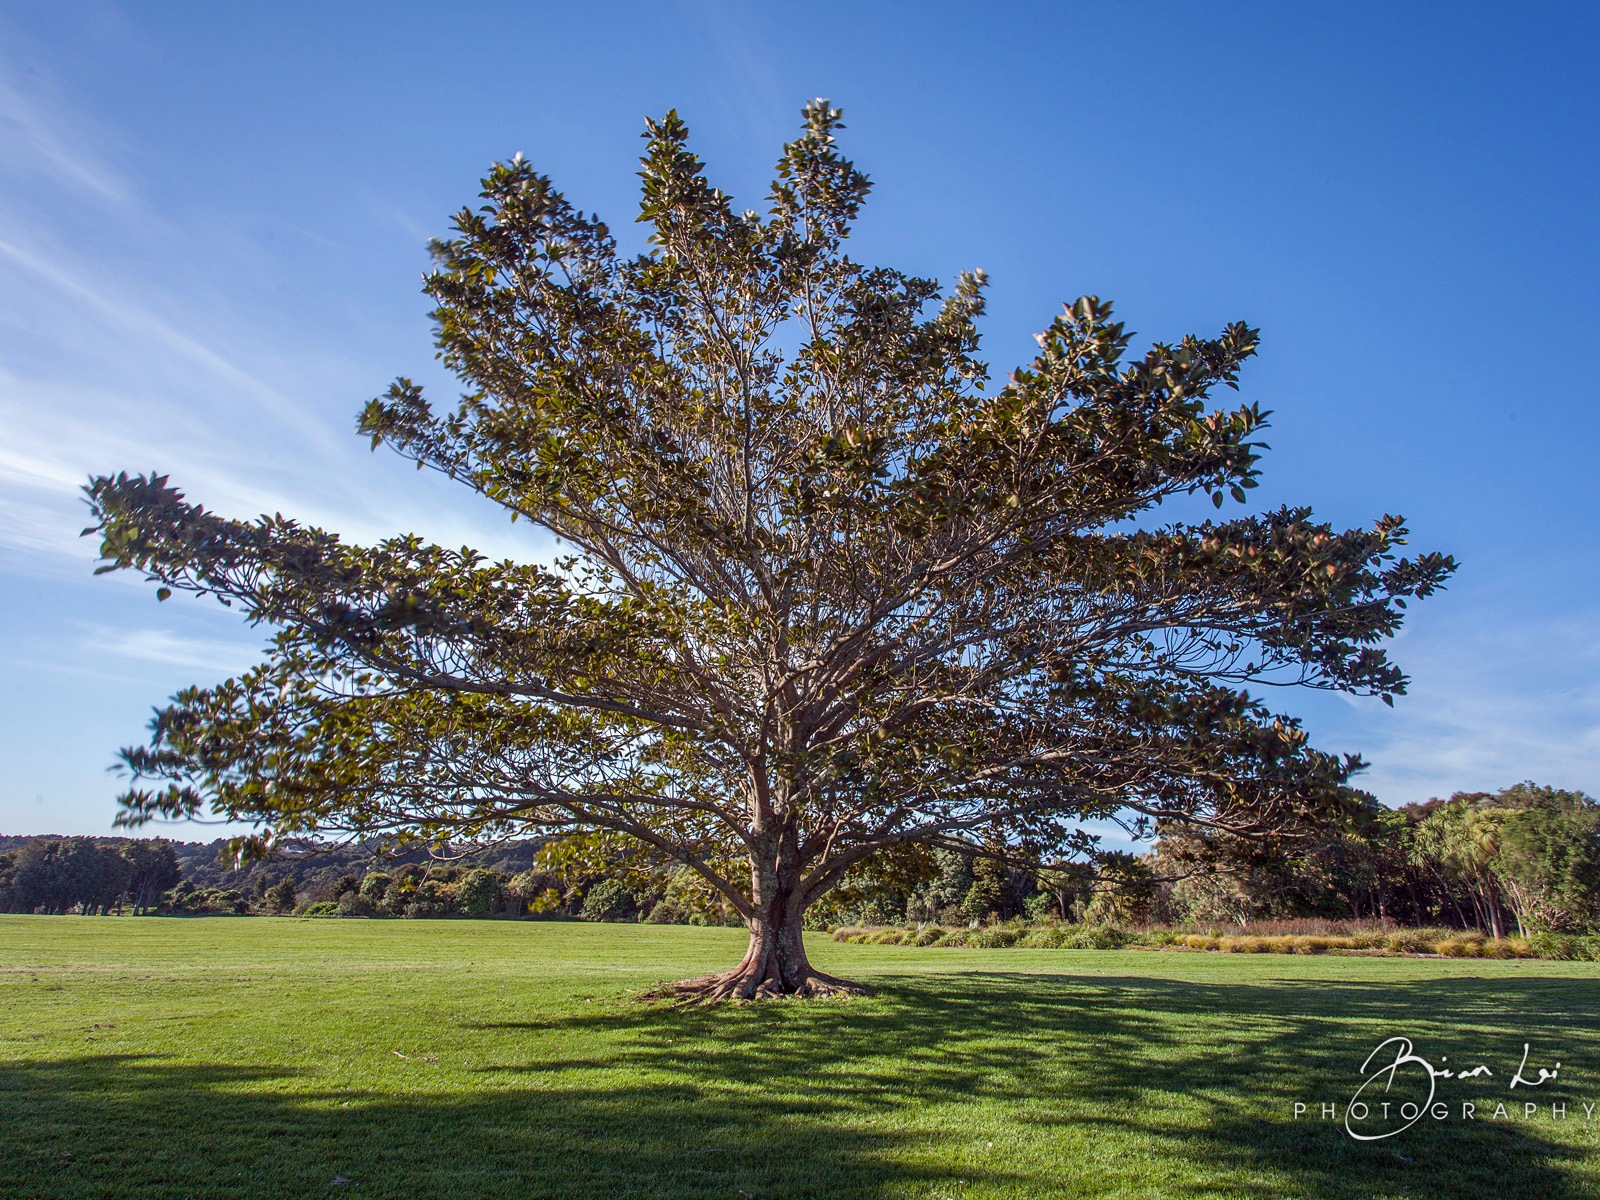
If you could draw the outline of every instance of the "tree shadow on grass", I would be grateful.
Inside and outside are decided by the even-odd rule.
[[[1574,1067],[1600,1060],[1600,1043],[1587,1012],[1594,983],[1578,979],[1449,979],[1384,983],[1273,981],[1186,983],[1157,978],[978,973],[878,978],[872,1000],[684,1008],[634,1004],[472,1029],[596,1034],[590,1059],[566,1057],[561,1036],[528,1037],[526,1056],[480,1068],[481,1085],[447,1093],[372,1094],[317,1087],[315,1079],[280,1070],[107,1056],[0,1066],[0,1195],[168,1197],[441,1196],[592,1197],[875,1197],[962,1195],[975,1184],[1017,1197],[1076,1195],[1576,1198],[1596,1194],[1576,1124],[1428,1122],[1384,1143],[1355,1143],[1334,1122],[1292,1117],[1293,1101],[1347,1100],[1362,1058],[1384,1037],[1403,1032],[1425,1050],[1494,1062],[1495,1087],[1461,1084],[1461,1097],[1498,1093],[1506,1047],[1525,1041]],[[1022,1150],[985,1159],[969,1139],[1005,1134]],[[1581,1073],[1559,1100],[1597,1099]],[[1106,1146],[1136,1156],[1123,1173]]]
[[[757,1097],[711,1094],[693,1083],[482,1091],[463,1095],[384,1095],[309,1088],[292,1073],[235,1066],[188,1066],[133,1056],[100,1056],[42,1063],[0,1065],[0,1196],[37,1197],[403,1197],[550,1197],[834,1197],[884,1194],[892,1184],[915,1184],[923,1176],[891,1161],[893,1134],[835,1127],[821,1138],[820,1107]]]
[[[1597,1180],[1587,1169],[1600,1118],[1585,1119],[1582,1102],[1599,1100],[1600,1057],[1589,979],[1456,977],[1424,981],[1338,982],[1292,979],[1198,984],[1159,978],[974,972],[877,978],[878,996],[868,1002],[685,1009],[642,1006],[524,1024],[529,1028],[606,1029],[617,1035],[628,1065],[682,1079],[805,1092],[813,1103],[852,1118],[910,1112],[934,1104],[1016,1104],[1014,1121],[1046,1161],[1052,1144],[1086,1149],[1119,1142],[1133,1152],[1185,1165],[1150,1194],[1282,1197],[1590,1197]],[[1320,1115],[1325,1102],[1342,1110],[1360,1082],[1362,1063],[1380,1042],[1403,1034],[1436,1066],[1489,1063],[1491,1079],[1439,1081],[1449,1119],[1426,1119],[1393,1138],[1360,1143]],[[1074,1171],[1068,1154],[1063,1176],[1035,1177],[1021,1194],[1125,1194],[1131,1179],[1095,1181]],[[1532,1065],[1566,1062],[1565,1080],[1538,1093],[1506,1090],[1527,1041]],[[1517,1118],[1530,1096],[1542,1102],[1535,1121],[1490,1118],[1499,1101]],[[1566,1102],[1569,1117],[1559,1125],[1549,1114],[1550,1101]],[[1461,1103],[1474,1104],[1475,1120],[1462,1119]]]

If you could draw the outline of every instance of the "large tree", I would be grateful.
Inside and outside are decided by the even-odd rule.
[[[765,214],[739,210],[705,180],[676,113],[646,125],[641,214],[650,248],[625,255],[603,221],[576,209],[520,156],[491,169],[478,207],[459,212],[428,279],[442,360],[466,383],[460,402],[440,411],[403,378],[361,413],[361,432],[553,535],[572,553],[550,564],[495,562],[405,536],[364,548],[278,515],[245,522],[206,512],[157,475],[100,477],[88,488],[105,566],[143,570],[161,589],[211,594],[277,631],[268,662],[218,686],[181,692],[153,721],[151,743],[123,753],[134,778],[123,819],[210,814],[259,824],[258,851],[279,835],[334,831],[463,838],[547,829],[629,844],[697,871],[749,922],[749,952],[732,971],[684,986],[690,994],[749,997],[847,988],[810,967],[802,941],[802,913],[860,863],[903,843],[1092,854],[1085,820],[1174,821],[1255,837],[1307,827],[1362,801],[1345,783],[1358,761],[1314,752],[1294,719],[1273,715],[1247,693],[1251,683],[1296,683],[1392,699],[1406,682],[1378,644],[1398,628],[1406,599],[1430,593],[1454,567],[1437,553],[1401,560],[1402,520],[1341,533],[1296,507],[1219,522],[1181,519],[1185,496],[1242,502],[1256,481],[1258,406],[1213,407],[1258,343],[1245,324],[1127,356],[1131,336],[1092,295],[1068,305],[1039,337],[1040,355],[996,386],[977,355],[985,275],[963,272],[951,287],[847,258],[844,246],[870,184],[835,147],[841,114],[818,100],[780,159]]]

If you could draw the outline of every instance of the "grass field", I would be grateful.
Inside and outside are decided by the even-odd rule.
[[[649,984],[730,964],[743,948],[739,930],[543,923],[257,919],[128,919],[0,916],[0,1195],[48,1197],[815,1197],[1600,1197],[1600,1103],[1586,1120],[1582,1103],[1600,1101],[1600,966],[1586,964],[1091,951],[985,951],[837,945],[816,935],[812,956],[822,969],[870,983],[869,999],[679,1009],[634,1000]],[[1437,1064],[1489,1063],[1495,1078],[1440,1082],[1452,1119],[1425,1120],[1395,1138],[1361,1144],[1317,1115],[1319,1103],[1347,1101],[1369,1051],[1399,1033]],[[1527,1041],[1530,1067],[1562,1061],[1537,1120],[1518,1120],[1528,1090],[1504,1091]],[[1517,1102],[1507,1119],[1457,1119],[1461,1100]],[[1570,1105],[1565,1121],[1548,1115],[1551,1100]]]

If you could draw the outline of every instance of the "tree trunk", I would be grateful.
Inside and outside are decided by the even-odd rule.
[[[865,987],[821,973],[810,965],[803,942],[803,906],[799,894],[800,872],[794,837],[780,834],[752,854],[752,896],[754,911],[747,919],[750,936],[747,951],[738,965],[731,970],[670,985],[658,993],[688,1000],[748,1000],[784,996],[864,994]]]

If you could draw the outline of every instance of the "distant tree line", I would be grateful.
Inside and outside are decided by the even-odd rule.
[[[1091,866],[1045,864],[1005,847],[935,848],[909,844],[859,866],[807,914],[808,926],[990,923],[1013,920],[1135,926],[1218,926],[1307,917],[1474,929],[1489,935],[1600,932],[1600,803],[1582,793],[1523,783],[1496,793],[1465,793],[1373,814],[1365,823],[1294,843],[1220,838],[1189,831],[1164,831],[1148,855],[1108,853]],[[590,920],[712,925],[742,924],[726,899],[697,874],[593,835],[433,853],[369,843],[351,845],[289,844],[270,860],[235,870],[221,853],[226,844],[76,837],[0,838],[0,911],[42,913],[290,914],[362,917],[569,917]]]
[[[1153,855],[1126,870],[1122,887],[1107,889],[1100,906],[1133,923],[1179,922],[1246,925],[1254,920],[1311,917],[1387,920],[1406,926],[1439,925],[1479,930],[1488,935],[1600,932],[1600,803],[1582,793],[1522,783],[1496,793],[1472,792],[1376,813],[1363,827],[1330,832],[1301,846],[1244,846],[1220,844],[1191,834],[1162,839]]]
[[[120,839],[108,841],[82,837],[14,839],[22,844],[0,852],[0,911],[16,913],[63,913],[106,914],[126,909],[138,913],[153,911],[161,904],[164,894],[179,882],[180,868],[172,843],[158,839]]]
[[[162,913],[182,915],[269,914],[328,910],[378,862],[386,869],[416,875],[427,871],[437,862],[428,849],[387,847],[377,842],[351,844],[287,843],[271,859],[238,869],[227,859],[225,839],[203,844],[156,839],[35,836],[0,838],[0,912],[57,914]],[[437,869],[450,880],[472,868],[487,869],[498,879],[507,879],[526,868],[540,842],[521,840],[488,847],[444,848],[452,863]],[[454,912],[452,905],[442,905],[439,912]]]
[[[1405,926],[1441,926],[1478,930],[1489,936],[1600,932],[1600,804],[1584,793],[1522,783],[1496,793],[1466,792],[1398,809],[1380,809],[1358,826],[1331,829],[1308,840],[1248,840],[1204,835],[1190,829],[1164,830],[1148,855],[1108,853],[1091,866],[1033,863],[1002,847],[974,847],[971,852],[909,848],[859,867],[816,916],[830,925],[971,924],[1013,919],[1133,926],[1246,926],[1258,921],[1309,918],[1386,921]]]

